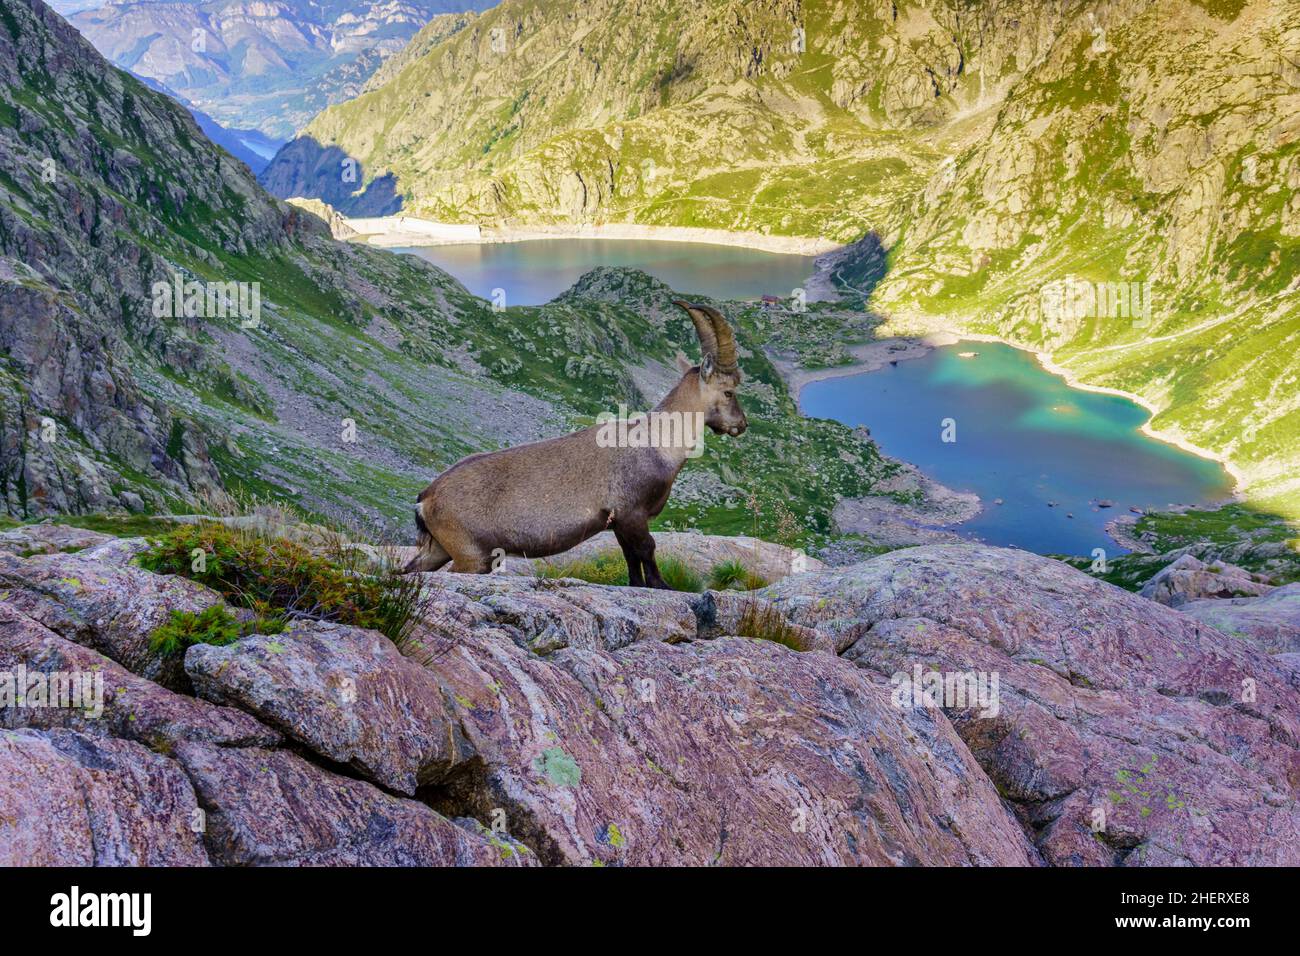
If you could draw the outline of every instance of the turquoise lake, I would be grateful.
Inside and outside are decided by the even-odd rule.
[[[649,273],[683,294],[701,294],[723,299],[754,299],[766,294],[788,297],[812,275],[815,257],[773,253],[740,247],[666,241],[563,238],[504,243],[449,245],[404,248],[397,251],[421,256],[451,274],[476,295],[491,300],[494,289],[504,289],[507,305],[543,305],[572,286],[583,274],[597,267],[633,267]]]
[[[1089,555],[1097,547],[1114,554],[1123,552],[1104,530],[1106,522],[1135,508],[1163,508],[1171,504],[1210,504],[1229,495],[1233,482],[1220,465],[1144,435],[1139,429],[1150,417],[1144,409],[1125,398],[1075,389],[1042,368],[1032,354],[1000,344],[963,342],[878,371],[809,383],[800,394],[805,414],[868,427],[884,453],[910,462],[950,488],[978,493],[984,505],[981,514],[953,530],[993,545],[1014,546],[1035,552]],[[956,442],[943,442],[944,419],[954,420]],[[1097,500],[1112,500],[1112,508],[1098,508]]]

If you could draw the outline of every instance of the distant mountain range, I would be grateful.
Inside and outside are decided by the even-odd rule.
[[[141,76],[156,80],[225,127],[254,128],[274,138],[286,139],[319,110],[356,95],[384,57],[402,48],[410,37],[436,15],[491,7],[491,0],[209,0],[205,2],[158,2],[147,0],[99,5],[67,0],[60,12],[111,61]]]

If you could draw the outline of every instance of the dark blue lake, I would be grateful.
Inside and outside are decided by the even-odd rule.
[[[1170,504],[1210,504],[1229,495],[1233,482],[1220,465],[1144,435],[1139,429],[1150,415],[1126,398],[1074,389],[1042,367],[1032,354],[996,343],[965,343],[935,349],[924,357],[868,373],[809,383],[800,393],[804,413],[868,427],[885,454],[911,462],[950,488],[978,493],[984,505],[980,515],[953,529],[977,540],[1039,552],[1087,555],[1100,546],[1111,555],[1122,551],[1104,530],[1106,522],[1134,508],[1163,508]],[[943,442],[944,419],[954,420],[956,442]],[[1113,500],[1112,508],[1098,508],[1094,501]]]

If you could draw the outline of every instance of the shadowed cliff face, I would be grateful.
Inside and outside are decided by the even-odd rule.
[[[303,197],[321,200],[343,215],[351,217],[375,217],[395,214],[402,209],[402,198],[399,194],[395,177],[390,173],[367,182],[366,171],[360,163],[335,146],[323,147],[309,137],[300,137],[283,146],[273,160],[259,176],[259,181],[271,194],[285,198]]]

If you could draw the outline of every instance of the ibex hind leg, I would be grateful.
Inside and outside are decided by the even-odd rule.
[[[420,541],[419,550],[415,557],[404,567],[403,573],[430,572],[439,570],[452,560],[450,554],[438,544],[436,540],[430,537],[427,541]]]
[[[403,568],[403,573],[426,572],[436,571],[447,564],[451,560],[451,556],[430,533],[426,524],[419,503],[415,511],[415,521],[417,528],[417,555]]]

